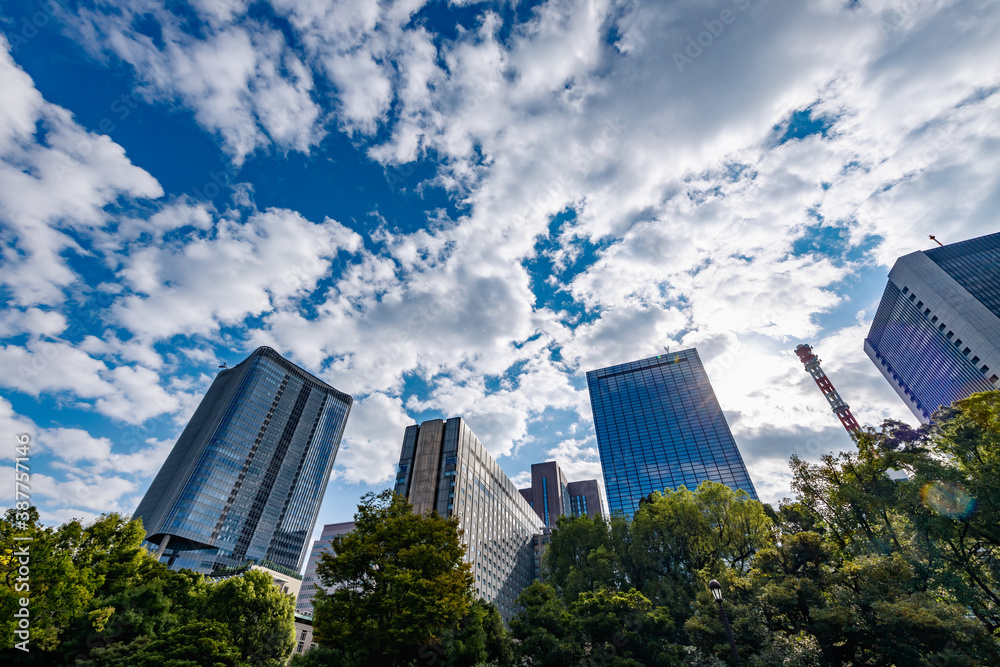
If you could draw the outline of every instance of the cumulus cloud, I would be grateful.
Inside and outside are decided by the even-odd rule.
[[[289,300],[307,295],[330,268],[331,259],[341,251],[353,252],[360,248],[360,236],[328,218],[321,224],[311,223],[292,211],[272,209],[253,214],[247,221],[221,219],[210,235],[193,234],[171,243],[138,248],[128,256],[120,274],[124,282],[133,292],[114,303],[112,314],[119,324],[143,340],[165,339],[179,333],[209,335],[223,325],[233,325],[252,315],[260,315]]]
[[[242,2],[198,3],[201,16],[207,21],[202,34],[195,36],[185,30],[188,20],[171,12],[164,4],[152,0],[129,3],[96,3],[96,9],[82,9],[70,25],[93,54],[113,54],[133,66],[140,92],[151,100],[177,100],[194,111],[198,124],[221,137],[225,150],[237,165],[257,149],[275,146],[280,149],[307,152],[325,135],[320,107],[313,98],[314,84],[311,71],[289,48],[281,31],[243,16],[247,4]],[[133,29],[151,22],[155,25],[154,37]]]
[[[77,124],[67,110],[43,100],[29,76],[13,62],[7,39],[0,34],[0,84],[5,92],[4,110],[0,114],[0,248],[4,260],[0,268],[0,284],[14,304],[21,306],[59,305],[64,297],[63,290],[78,278],[63,258],[65,253],[83,252],[70,232],[109,224],[111,217],[104,209],[119,197],[147,198],[162,196],[162,189],[154,178],[128,160],[122,148],[106,136],[88,132]]]
[[[697,346],[763,498],[787,496],[786,456],[795,451],[811,456],[848,445],[821,395],[790,350],[799,342],[812,342],[839,389],[863,423],[909,416],[860,348],[887,269],[897,256],[926,246],[927,233],[952,241],[994,231],[1000,190],[1000,42],[1000,8],[987,0],[845,3],[834,0],[788,5],[740,0],[637,2],[551,0],[513,18],[485,5],[447,36],[436,34],[420,0],[387,3],[278,0],[249,14],[247,2],[191,3],[196,16],[183,18],[154,0],[142,0],[112,12],[106,3],[69,17],[70,29],[96,54],[112,54],[133,67],[138,91],[148,102],[186,106],[237,165],[256,151],[316,151],[330,125],[387,168],[430,164],[431,180],[411,186],[444,189],[455,210],[431,212],[419,230],[379,227],[367,247],[358,233],[329,218],[318,224],[289,209],[218,212],[185,197],[119,215],[110,227],[105,207],[114,199],[159,197],[157,182],[129,163],[119,145],[76,127],[67,111],[46,103],[7,53],[0,57],[0,80],[13,101],[0,112],[0,195],[5,265],[0,271],[15,309],[3,325],[6,336],[28,335],[0,349],[5,368],[25,369],[0,381],[29,396],[57,395],[122,420],[188,414],[208,379],[183,376],[183,361],[214,363],[211,345],[270,346],[357,397],[336,472],[347,484],[388,480],[409,413],[427,411],[465,418],[496,457],[555,458],[575,476],[600,477],[583,377],[584,371],[659,353],[663,347]],[[91,251],[108,273],[101,327],[74,347],[58,341],[70,321],[56,308],[76,277],[65,256],[82,252],[68,231],[86,228]],[[543,421],[557,412],[570,423],[559,436],[539,436]],[[287,22],[285,34],[261,18],[270,10]],[[180,339],[189,350],[177,356],[162,352]],[[81,436],[75,447],[103,447]]]
[[[350,483],[366,482],[370,484],[391,482],[399,456],[404,429],[415,422],[407,414],[399,398],[379,393],[374,393],[354,402],[333,473],[334,479],[342,479]]]

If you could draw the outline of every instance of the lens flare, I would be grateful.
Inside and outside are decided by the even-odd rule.
[[[964,519],[971,515],[975,508],[976,501],[965,489],[961,484],[947,481],[930,482],[921,488],[921,495],[924,503],[933,511],[941,515],[956,519]]]

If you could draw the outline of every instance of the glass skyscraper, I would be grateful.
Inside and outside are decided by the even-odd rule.
[[[587,372],[587,379],[610,512],[632,517],[641,499],[652,492],[684,486],[694,490],[702,481],[710,480],[744,491],[755,500],[756,492],[696,349],[689,349]]]
[[[477,595],[495,604],[502,617],[508,621],[518,609],[515,600],[534,579],[532,538],[540,529],[541,520],[461,417],[446,420],[431,420],[407,427],[404,434],[394,492],[408,498],[417,514],[435,510],[440,516],[457,516],[466,550],[466,561],[472,564]]]
[[[296,366],[268,347],[260,347],[241,363],[218,374],[133,515],[143,520],[147,541],[158,546],[159,557],[173,568],[185,567],[207,573],[218,567],[265,561],[300,572],[353,399]]]
[[[864,345],[864,350],[919,420],[927,424],[936,409],[976,392],[996,390],[1000,371],[1000,232],[990,235],[906,255],[897,260],[889,275],[889,280]]]

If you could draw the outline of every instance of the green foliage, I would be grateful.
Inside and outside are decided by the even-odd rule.
[[[602,517],[591,518],[587,516],[559,516],[557,526],[545,553],[546,579],[552,582],[566,600],[575,600],[581,593],[601,588],[618,588],[625,584],[626,578],[622,562],[614,547],[611,529]]]
[[[735,491],[721,484],[705,481],[694,492],[682,487],[653,494],[652,501],[641,505],[632,522],[630,552],[634,580],[638,588],[657,605],[669,610],[677,626],[681,626],[690,614],[690,601],[705,588],[707,581],[727,570],[746,571],[756,551],[773,543],[772,522],[760,503],[751,499],[743,491]]]
[[[118,514],[103,515],[89,525],[73,520],[56,528],[45,527],[38,523],[36,511],[24,529],[17,528],[12,510],[0,522],[0,538],[4,545],[3,571],[8,584],[3,590],[1,606],[4,614],[5,634],[12,638],[13,627],[8,623],[18,598],[26,594],[16,590],[17,559],[13,558],[14,536],[30,537],[31,541],[18,543],[29,546],[30,569],[31,653],[28,657],[21,652],[8,654],[25,664],[72,660],[86,655],[92,647],[115,641],[128,640],[142,632],[162,630],[161,617],[154,609],[147,613],[139,603],[163,568],[141,546],[144,533],[139,521],[130,522]],[[168,607],[172,604],[160,595],[159,602]]]
[[[9,585],[4,587],[0,600],[4,613],[5,631],[10,638],[14,627],[9,624],[18,598],[26,594],[16,590],[17,558],[12,558],[15,536],[29,536],[31,633],[29,654],[12,648],[11,640],[0,654],[7,664],[38,665],[65,664],[96,665],[167,665],[171,666],[208,665],[243,667],[284,664],[292,650],[293,601],[274,587],[269,577],[258,571],[215,584],[190,571],[172,571],[156,561],[142,546],[144,532],[140,523],[115,514],[103,515],[86,526],[76,519],[55,528],[41,526],[35,511],[23,529],[16,524],[11,511],[0,521],[0,538],[5,548],[0,565]]]
[[[522,664],[552,667],[561,667],[579,664],[580,650],[574,621],[551,585],[536,581],[522,592],[516,603],[524,609],[509,622],[511,634],[518,643],[516,649]]]
[[[634,589],[624,592],[601,590],[585,593],[571,605],[570,614],[575,620],[584,645],[583,652],[592,663],[622,665],[633,664],[642,665],[666,665],[677,664],[678,652],[671,642],[673,621],[665,609],[655,609],[650,600]]]
[[[502,618],[496,607],[482,600],[478,600],[475,606],[481,609],[483,613],[481,620],[485,642],[486,662],[497,667],[509,667],[515,664],[515,656],[510,635],[505,626]]]
[[[244,662],[262,667],[280,667],[286,663],[294,647],[294,598],[276,588],[268,574],[259,570],[250,570],[239,576],[226,579],[212,586],[209,590],[204,608],[204,618],[219,622],[229,629],[231,640],[239,649]]]
[[[569,664],[582,660],[634,660],[648,664],[667,664],[670,659],[704,667],[733,664],[717,603],[705,587],[709,578],[719,579],[725,592],[724,604],[744,665],[801,667],[934,665],[983,666],[1000,663],[1000,391],[971,396],[936,414],[936,426],[913,429],[894,420],[856,434],[857,451],[824,456],[815,464],[792,457],[793,487],[799,496],[771,509],[715,483],[651,495],[630,521],[560,520],[544,559],[549,585],[537,585],[521,596],[524,609],[510,625],[526,664]],[[649,640],[666,654],[651,658],[641,641]],[[638,652],[632,657],[618,646],[627,636]],[[648,622],[648,612],[673,621],[658,626]],[[623,597],[633,590],[651,605]]]
[[[470,566],[462,561],[466,550],[460,542],[457,520],[443,518],[434,513],[415,515],[406,499],[388,490],[376,496],[369,493],[358,507],[354,531],[333,538],[332,552],[323,553],[316,571],[324,585],[337,587],[332,593],[316,595],[314,623],[317,642],[343,650],[346,660],[359,664],[404,664],[437,652],[445,637],[459,637],[460,621],[469,614],[472,603],[472,576]]]
[[[624,592],[601,590],[583,593],[567,607],[549,584],[536,582],[523,592],[517,602],[524,608],[511,622],[511,634],[517,641],[516,650],[523,665],[557,665],[602,664],[623,667],[634,665],[680,665],[678,648],[670,642],[672,621],[666,611],[654,609],[651,602],[635,589]]]
[[[240,651],[233,643],[229,626],[216,621],[189,621],[159,637],[142,636],[130,643],[118,643],[105,648],[95,649],[89,660],[83,660],[77,663],[81,667],[243,667],[250,664],[241,658]]]

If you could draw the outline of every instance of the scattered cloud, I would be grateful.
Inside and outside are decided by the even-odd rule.
[[[65,456],[57,458],[62,479],[41,474],[51,517],[124,506],[134,499],[205,390],[221,350],[238,357],[265,343],[357,398],[335,469],[335,485],[380,485],[391,479],[403,428],[417,415],[463,416],[505,467],[556,458],[572,478],[600,477],[584,377],[586,370],[696,345],[763,499],[788,496],[787,458],[850,446],[821,395],[790,350],[808,341],[862,423],[910,416],[860,349],[887,272],[896,256],[926,247],[928,233],[949,242],[995,231],[1000,189],[1000,8],[988,0],[780,4],[741,0],[642,2],[547,0],[526,11],[501,11],[489,3],[452,3],[454,26],[421,1],[319,3],[295,0],[171,3],[137,0],[125,4],[100,2],[58,15],[66,32],[108,70],[124,75],[133,102],[189,117],[245,181],[224,211],[193,193],[164,196],[158,179],[129,160],[122,146],[42,96],[6,41],[0,41],[0,81],[7,99],[0,115],[0,295],[4,300],[0,386],[19,396],[56,402],[60,415],[79,410],[137,430],[166,415],[156,434],[136,430],[127,446],[44,414],[29,416]],[[301,160],[312,170],[342,159],[408,173],[397,218],[382,215],[379,186],[361,180],[314,187],[310,202],[254,205],[254,179],[276,178]],[[373,198],[362,217],[344,214],[340,198]],[[174,165],[142,162],[166,182]]]

